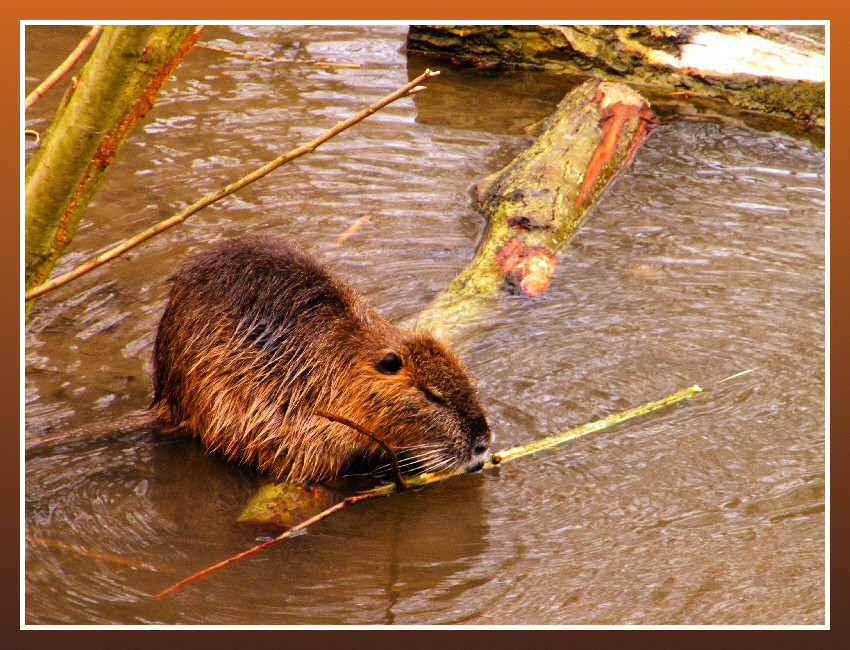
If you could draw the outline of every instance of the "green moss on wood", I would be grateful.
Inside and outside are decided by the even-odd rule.
[[[460,330],[475,322],[475,316],[495,299],[504,281],[497,262],[498,250],[514,237],[530,247],[542,247],[553,254],[572,237],[589,207],[623,165],[640,122],[637,115],[627,119],[612,156],[599,171],[586,199],[576,207],[575,202],[590,162],[602,139],[600,108],[595,101],[600,83],[596,80],[584,83],[567,94],[551,117],[543,125],[540,134],[531,146],[504,168],[484,179],[474,190],[476,207],[487,220],[485,234],[471,262],[416,320],[417,325],[431,330],[449,340],[460,335]],[[642,102],[638,95],[625,87],[614,84],[602,84],[614,91],[615,87]]]
[[[725,33],[753,33],[787,45],[800,45],[800,40],[783,33],[744,26],[633,25],[617,26],[595,25],[536,25],[486,26],[414,25],[409,30],[408,49],[422,54],[439,53],[460,63],[503,62],[512,65],[547,70],[569,75],[614,76],[642,92],[649,92],[657,97],[666,95],[678,102],[690,101],[699,106],[707,100],[712,102],[712,111],[724,115],[724,106],[736,112],[747,111],[761,115],[751,123],[755,126],[764,125],[763,116],[772,117],[780,128],[783,122],[823,126],[825,119],[825,96],[823,83],[805,81],[787,82],[749,75],[705,76],[671,68],[658,59],[659,51],[676,58],[681,54],[681,45],[703,28]]]

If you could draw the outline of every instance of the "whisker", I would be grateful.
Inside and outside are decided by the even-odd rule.
[[[442,456],[442,451],[438,449],[433,450],[414,455],[408,456],[404,459],[410,461],[419,462],[421,463],[433,458],[436,457]]]
[[[408,456],[403,458],[398,461],[398,465],[400,469],[418,468],[427,467],[439,462],[443,457],[440,447],[412,456]],[[385,463],[372,470],[377,473],[385,471],[391,468],[391,463]]]
[[[416,454],[408,455],[409,458],[421,459],[431,457],[437,455],[442,455],[442,449],[434,449],[432,450],[427,450]]]
[[[407,458],[398,462],[399,469],[404,469],[415,468],[423,464],[419,459],[415,458]],[[385,463],[375,468],[374,472],[382,472],[392,468],[391,463]]]
[[[417,450],[433,450],[440,449],[444,446],[439,443],[422,443],[422,444],[406,446],[402,446],[396,447],[397,451],[402,451],[407,452]]]
[[[441,469],[450,467],[452,464],[452,459],[444,458],[440,459],[436,459],[428,464],[423,468],[423,472],[436,472]]]

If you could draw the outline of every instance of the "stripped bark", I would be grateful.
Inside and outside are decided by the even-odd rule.
[[[158,91],[174,67],[188,52],[200,36],[202,28],[190,26],[130,26],[107,26],[78,81],[71,85],[44,136],[42,144],[27,164],[25,176],[25,216],[26,238],[25,286],[29,288],[44,281],[74,233],[92,197],[100,186],[106,170],[131,129],[152,107]]]
[[[792,131],[796,125],[824,127],[825,120],[825,91],[826,61],[823,44],[772,27],[688,25],[418,25],[410,27],[407,44],[408,52],[450,59],[456,63],[487,67],[516,67],[584,77],[602,76],[628,84],[658,105],[661,99],[696,110],[750,121],[746,113],[753,113],[752,123],[758,126],[765,115],[788,124]]]
[[[531,296],[539,295],[547,288],[556,267],[555,253],[574,234],[589,206],[630,159],[647,134],[654,117],[645,98],[623,85],[597,80],[587,81],[566,95],[552,116],[543,124],[541,133],[532,145],[503,169],[486,178],[473,189],[476,207],[487,219],[485,234],[472,261],[431,305],[417,317],[417,325],[430,329],[450,341],[466,325],[474,322],[476,314],[497,295],[501,288]]]

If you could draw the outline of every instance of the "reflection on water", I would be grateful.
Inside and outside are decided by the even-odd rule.
[[[559,271],[548,293],[533,300],[504,295],[459,350],[479,384],[499,448],[517,444],[752,367],[760,369],[672,408],[489,472],[350,508],[299,536],[244,559],[155,602],[149,596],[194,571],[247,548],[255,539],[234,521],[262,477],[203,453],[196,443],[147,432],[29,455],[26,461],[26,621],[30,623],[431,624],[811,624],[824,622],[824,247],[824,155],[810,143],[725,124],[671,122],[653,133],[630,166],[592,210],[579,233],[560,256]],[[179,261],[219,239],[251,232],[285,235],[348,277],[386,316],[399,321],[415,316],[470,258],[483,226],[468,197],[468,186],[505,164],[528,144],[522,129],[548,114],[569,85],[533,75],[445,70],[423,93],[389,107],[317,150],[115,262],[35,303],[26,336],[26,445],[47,434],[126,414],[150,401],[150,349],[170,278]],[[264,54],[359,64],[358,69],[258,63],[197,49],[179,66],[158,104],[126,144],[58,273],[317,134],[406,82],[432,62],[404,58],[404,28],[395,26],[209,27],[205,41]],[[85,28],[38,27],[27,30],[27,89],[73,47]],[[374,215],[341,249],[331,244],[353,221]],[[50,107],[38,104],[27,125],[41,129]]]

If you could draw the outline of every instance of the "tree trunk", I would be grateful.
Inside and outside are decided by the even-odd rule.
[[[105,172],[130,130],[151,108],[158,90],[173,68],[191,48],[201,33],[200,29],[189,26],[130,26],[106,26],[90,59],[82,70],[78,81],[73,82],[43,137],[41,145],[27,164],[25,174],[25,286],[28,290],[46,279],[65,246],[70,241],[91,198],[100,186]]]
[[[494,299],[501,287],[533,297],[546,290],[556,266],[555,252],[571,238],[592,202],[629,160],[646,135],[654,116],[646,99],[624,85],[592,80],[583,84],[566,95],[553,114],[543,123],[541,133],[533,144],[506,167],[483,180],[474,189],[475,204],[488,221],[485,234],[472,261],[416,320],[417,325],[430,329],[447,340],[457,335],[461,327],[474,322],[476,314]]]
[[[407,52],[448,58],[457,63],[488,67],[515,66],[583,77],[603,76],[627,83],[656,103],[662,97],[721,114],[749,111],[798,124],[824,126],[826,60],[823,46],[807,38],[767,27],[662,25],[608,26],[479,25],[475,26],[419,25],[409,27]]]

